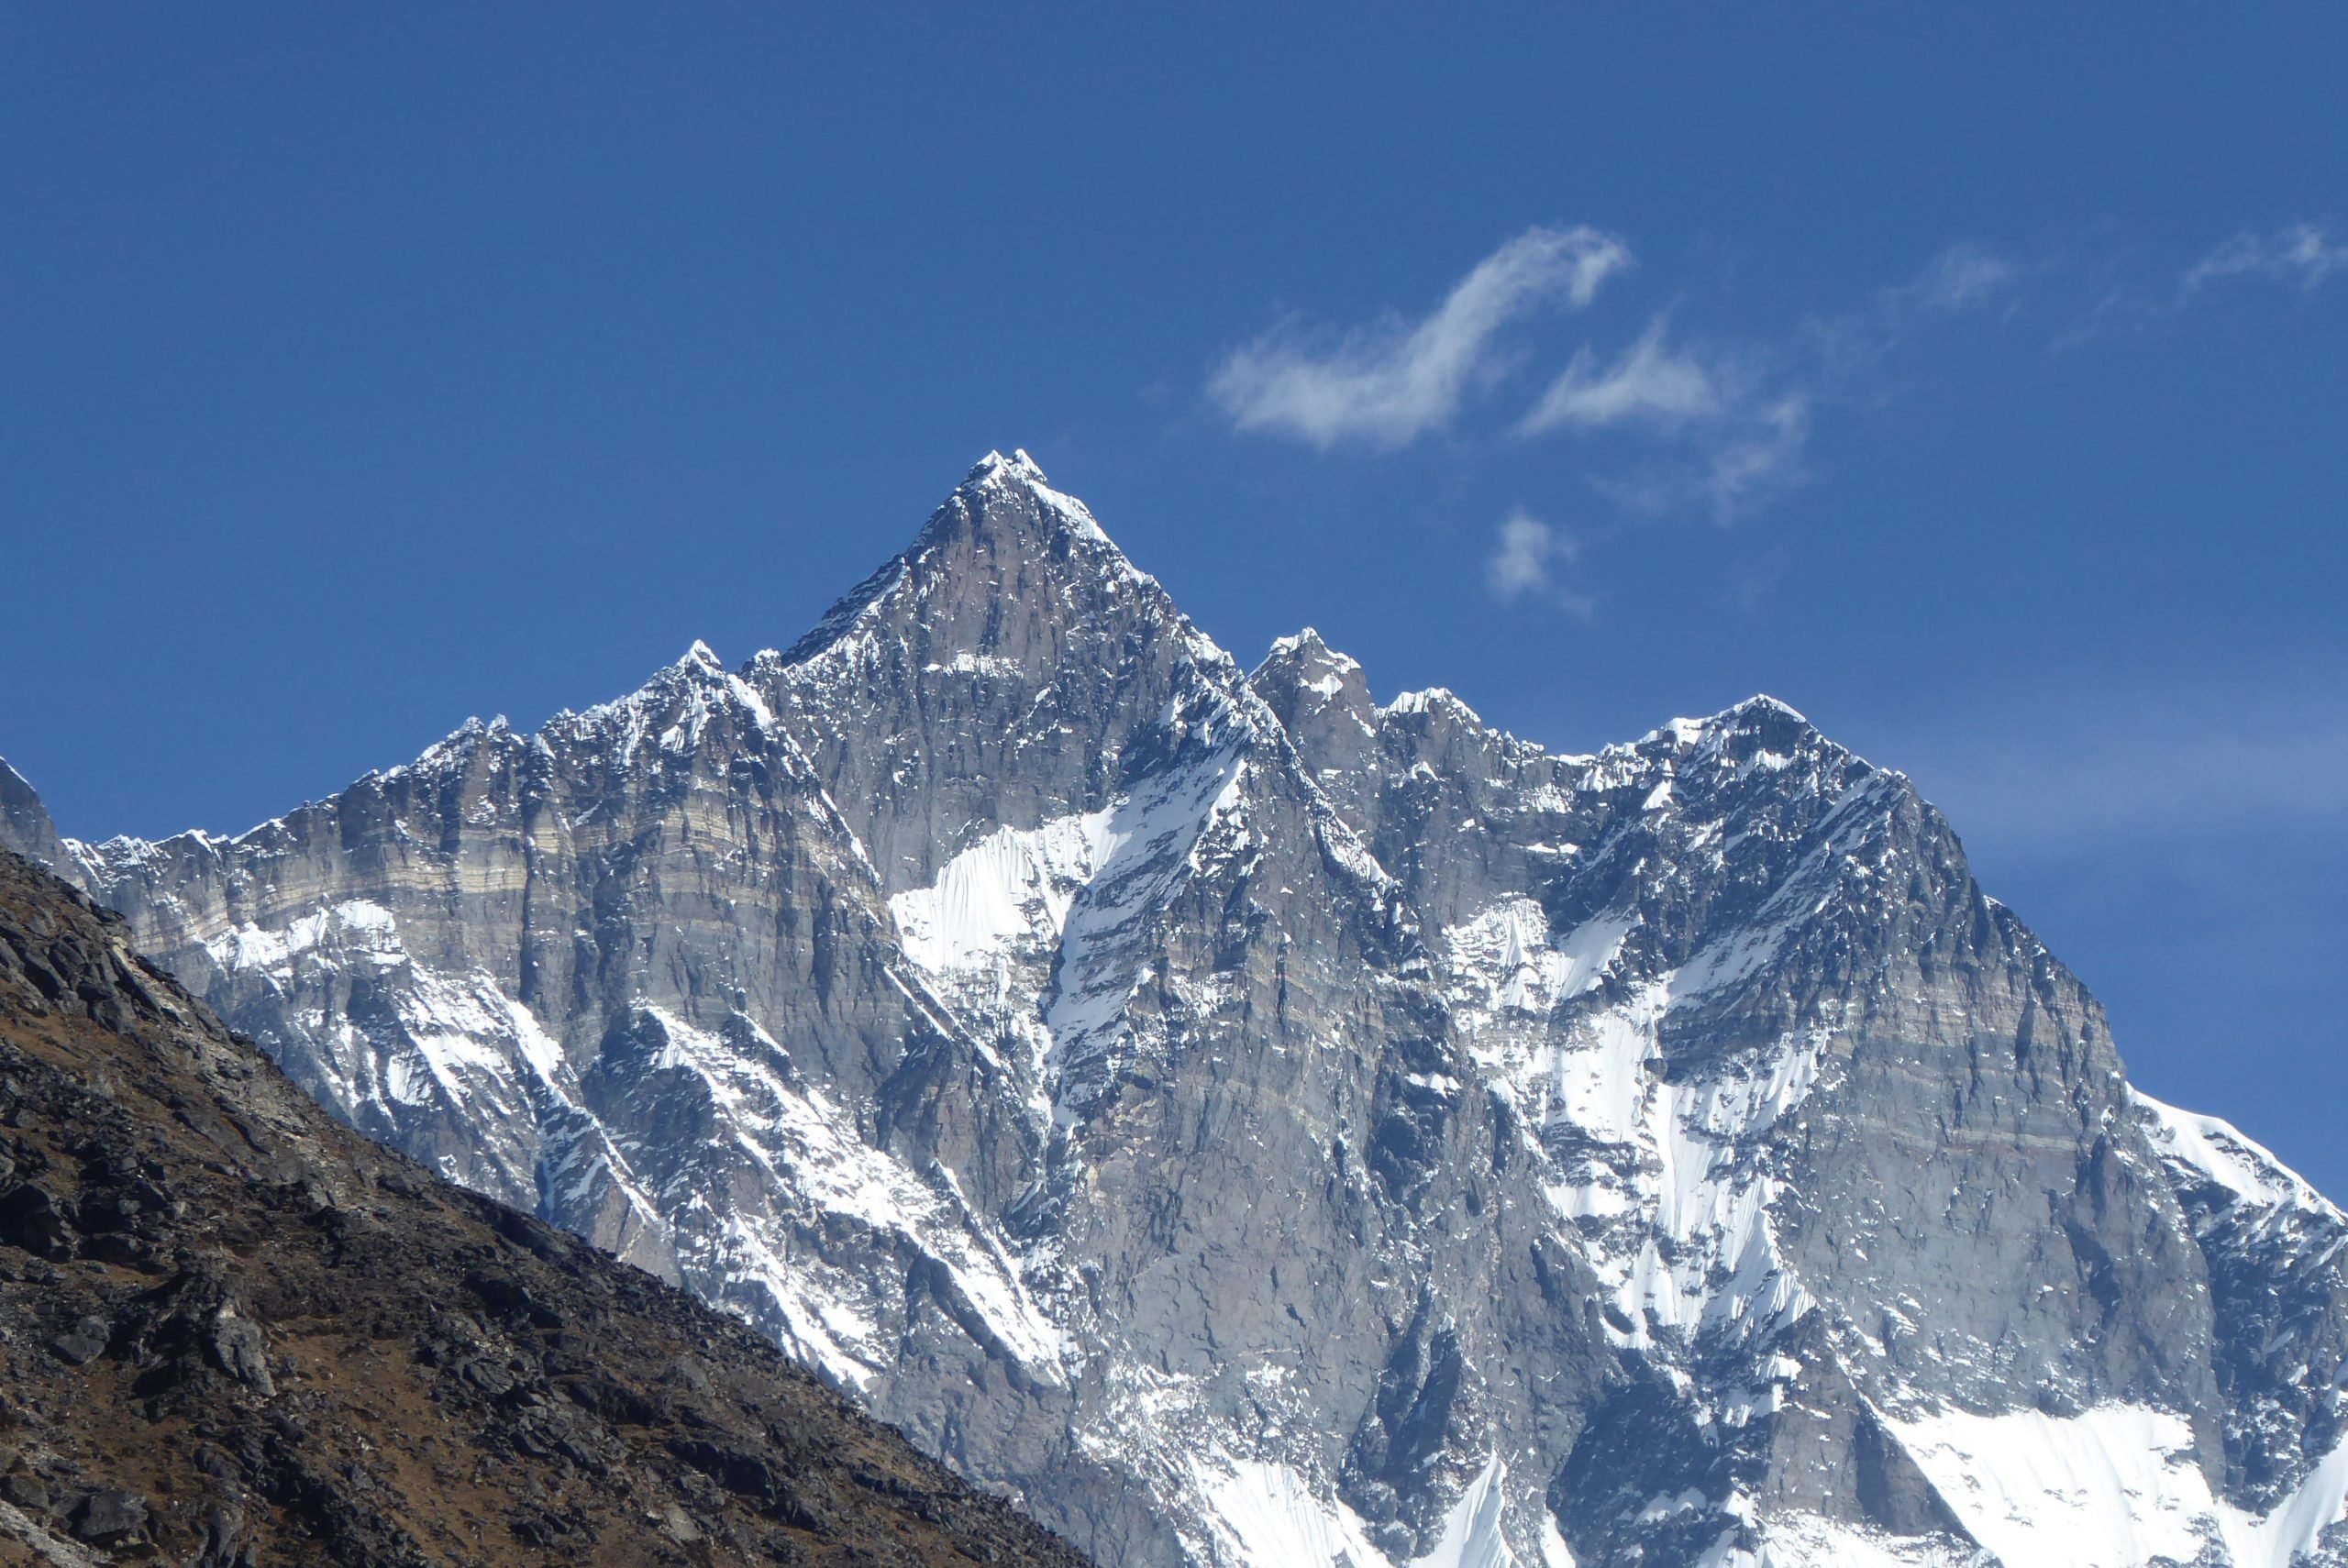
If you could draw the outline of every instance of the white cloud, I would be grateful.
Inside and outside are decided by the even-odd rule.
[[[1594,611],[1594,601],[1557,582],[1557,569],[1572,564],[1578,557],[1578,543],[1570,535],[1531,516],[1520,509],[1499,525],[1497,545],[1486,562],[1487,585],[1494,597],[1506,603],[1534,595],[1553,602],[1585,619]]]
[[[1976,244],[1963,243],[1943,251],[1900,293],[1911,303],[1934,310],[1958,310],[1984,303],[2014,283],[2021,271],[2015,263]]]
[[[1518,427],[1523,435],[1539,434],[1563,425],[1584,429],[1645,422],[1668,428],[1722,416],[1727,403],[1715,371],[1695,356],[1666,346],[1664,319],[1657,317],[1634,346],[1603,370],[1587,348],[1581,348]]]
[[[1585,226],[1564,229],[1535,227],[1510,240],[1467,274],[1432,314],[1414,325],[1392,319],[1318,348],[1285,329],[1268,335],[1233,352],[1212,375],[1209,392],[1239,429],[1289,436],[1324,449],[1349,441],[1396,448],[1447,424],[1471,385],[1493,372],[1496,337],[1506,326],[1543,302],[1562,299],[1576,309],[1587,305],[1608,278],[1632,265],[1631,252],[1620,238]]]
[[[1793,391],[1756,408],[1733,435],[1711,447],[1701,486],[1702,495],[1719,519],[1725,521],[1742,513],[1763,493],[1800,484],[1808,478],[1803,463],[1811,423],[1810,398],[1803,392]]]
[[[1707,427],[1687,446],[1678,462],[1665,461],[1629,480],[1594,480],[1598,488],[1630,511],[1657,514],[1693,506],[1710,511],[1718,523],[1733,523],[1773,494],[1800,486],[1810,478],[1805,460],[1811,419],[1810,394],[1796,390],[1740,406],[1733,420]]]
[[[2348,273],[2348,241],[2335,242],[2326,226],[2300,222],[2265,235],[2244,232],[2213,248],[2177,276],[2173,286],[2153,288],[2127,280],[2106,288],[2056,340],[2056,348],[2073,348],[2108,337],[2165,329],[2192,306],[2210,285],[2235,280],[2258,279],[2297,284],[2303,293],[2311,293],[2336,273]]]
[[[1691,443],[1695,461],[1680,473],[1611,488],[1628,503],[1651,511],[1700,503],[1724,523],[1809,479],[1805,459],[1815,410],[1822,400],[1848,399],[1853,381],[1919,333],[1925,316],[1978,310],[2009,294],[2025,274],[2022,266],[1978,243],[1964,242],[1941,250],[1907,282],[1878,289],[1865,305],[1839,316],[1815,317],[1786,343],[1734,359],[1666,349],[1657,323],[1606,380],[1567,388],[1578,367],[1571,367],[1534,414],[1535,420],[1556,404],[1641,418]]]
[[[1806,477],[1802,460],[1811,426],[1811,395],[1802,386],[1759,373],[1756,358],[1742,361],[1668,344],[1664,319],[1657,317],[1633,345],[1609,364],[1582,348],[1518,426],[1520,435],[1537,435],[1563,428],[1580,433],[1619,428],[1641,430],[1667,443],[1666,455],[1638,480],[1602,481],[1600,488],[1634,511],[1662,512],[1693,504],[1708,508],[1719,521],[1733,520],[1769,492],[1800,484]]]
[[[1842,315],[1812,317],[1789,333],[1726,348],[1676,339],[1664,315],[1617,353],[1583,345],[1513,425],[1519,437],[1567,435],[1610,438],[1626,461],[1590,481],[1626,508],[1651,513],[1695,508],[1726,523],[1809,479],[1805,455],[1817,411],[1852,401],[1855,386],[1887,355],[1923,331],[1926,318],[1982,310],[2010,295],[2028,270],[1986,246],[1969,241],[1945,248],[1905,281],[1879,287]],[[1633,265],[1628,245],[1611,234],[1584,226],[1526,230],[1480,262],[1423,319],[1390,318],[1336,337],[1314,338],[1285,326],[1235,350],[1214,370],[1207,390],[1236,428],[1281,435],[1325,450],[1346,443],[1397,448],[1451,424],[1472,392],[1490,385],[1510,362],[1501,342],[1509,326],[1545,302],[1588,306],[1609,279]],[[1488,581],[1501,599],[1552,590],[1553,554],[1536,520],[1518,516],[1503,526],[1502,545],[1488,563]]]
[[[2244,233],[2217,248],[2186,271],[2181,281],[2180,297],[2188,297],[2214,281],[2254,275],[2298,282],[2302,289],[2314,290],[2334,272],[2348,271],[2348,243],[2331,243],[2327,227],[2303,223],[2264,236]]]
[[[2010,293],[2024,275],[2024,267],[1977,243],[1964,242],[1944,248],[1906,282],[1877,290],[1865,304],[1847,311],[1814,315],[1804,325],[1809,345],[1831,373],[1852,376],[1868,370],[1917,334],[1932,316],[1947,316],[1985,307]]]

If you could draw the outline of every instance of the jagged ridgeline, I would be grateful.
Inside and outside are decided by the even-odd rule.
[[[138,941],[349,1122],[481,1191],[537,1213],[741,1316],[922,1445],[1113,1564],[1425,1568],[1641,1564],[2340,1562],[2348,1459],[2339,1428],[2347,1314],[2341,1214],[2238,1132],[2132,1092],[2096,1001],[1969,873],[1955,834],[1904,778],[1856,757],[1767,698],[1589,756],[1557,756],[1493,730],[1440,690],[1374,704],[1360,667],[1305,632],[1244,672],[1023,455],[983,460],[913,541],[795,645],[730,669],[702,646],[631,696],[523,734],[472,723],[417,760],[234,838],[62,843],[25,790],[7,799],[9,833],[127,914]]]

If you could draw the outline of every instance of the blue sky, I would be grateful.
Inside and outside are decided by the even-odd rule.
[[[1983,878],[2104,996],[2140,1083],[2233,1120],[2347,1196],[2340,951],[2348,941],[2348,122],[2337,106],[2348,17],[2340,7],[1637,7],[1035,9],[145,8],[16,5],[0,20],[0,556],[15,591],[0,629],[0,743],[75,834],[240,827],[409,755],[476,712],[529,722],[627,690],[700,635],[732,661],[791,638],[908,535],[980,452],[1024,445],[1243,659],[1307,621],[1365,660],[1379,692],[1445,683],[1520,734],[1581,750],[1767,689],[1875,759],[1908,769],[1955,820]]]

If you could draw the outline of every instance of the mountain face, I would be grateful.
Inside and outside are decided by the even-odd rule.
[[[341,1127],[157,968],[129,953],[123,922],[14,855],[0,851],[0,1561],[76,1568],[149,1560],[213,1568],[313,1563],[355,1568],[528,1563],[880,1562],[1077,1568],[1076,1553],[860,1416],[752,1331],[544,1224],[444,1183]]]
[[[1972,879],[1955,834],[1904,778],[1854,756],[1768,698],[1578,757],[1500,734],[1441,690],[1374,704],[1360,667],[1306,631],[1244,672],[1023,455],[982,461],[913,541],[795,645],[730,670],[701,646],[631,696],[522,734],[473,722],[417,760],[232,839],[36,843],[37,806],[9,812],[9,831],[127,916],[138,942],[342,1119],[459,1181],[567,1228],[746,1320],[926,1449],[1110,1562],[1154,1568],[1853,1564],[2346,1563],[2348,1220],[2244,1137],[2132,1091],[2093,997]]]

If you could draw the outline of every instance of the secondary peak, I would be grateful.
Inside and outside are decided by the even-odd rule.
[[[947,517],[959,502],[972,519],[981,526],[1021,525],[1020,518],[1041,524],[1049,531],[1061,531],[1093,543],[1115,547],[1083,502],[1051,487],[1043,469],[1024,449],[1015,449],[1009,458],[991,450],[971,469],[939,518]]]

